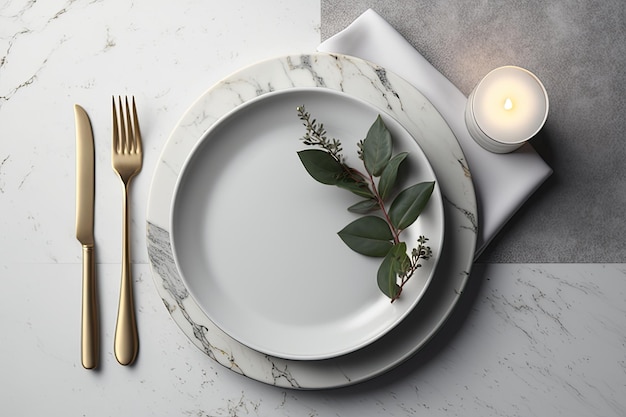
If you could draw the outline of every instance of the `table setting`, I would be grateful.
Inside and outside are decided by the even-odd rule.
[[[611,1],[588,15],[558,3],[543,8],[515,5],[432,5],[420,2],[349,1],[227,3],[190,1],[179,3],[45,2],[9,1],[0,6],[2,58],[0,62],[0,187],[3,214],[2,275],[9,288],[2,293],[2,411],[8,414],[256,416],[267,415],[533,415],[618,416],[626,414],[626,271],[623,240],[615,239],[626,226],[620,210],[624,198],[619,118],[606,118],[605,99],[583,117],[576,109],[589,108],[595,97],[612,98],[623,67],[606,67],[604,54],[592,61],[578,56],[596,51],[589,38],[614,45],[611,56],[626,61],[619,39],[624,37],[623,6]],[[598,21],[614,30],[598,35]],[[598,73],[594,83],[585,78],[592,68]],[[550,34],[545,46],[535,41]]]

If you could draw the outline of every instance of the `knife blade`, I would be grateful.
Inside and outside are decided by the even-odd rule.
[[[84,368],[91,369],[97,367],[99,354],[99,330],[96,293],[94,223],[95,187],[95,160],[94,143],[91,124],[86,111],[79,105],[74,105],[76,136],[76,236],[82,247],[82,301],[81,324],[81,361]]]

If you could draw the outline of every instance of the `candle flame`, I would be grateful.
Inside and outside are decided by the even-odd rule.
[[[511,99],[509,98],[508,97],[505,101],[504,105],[504,109],[507,110],[511,110],[513,107],[513,103]]]

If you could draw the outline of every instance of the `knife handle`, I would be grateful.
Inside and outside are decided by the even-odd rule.
[[[99,351],[99,332],[96,295],[95,264],[94,246],[83,245],[83,260],[82,283],[82,314],[81,349],[81,359],[83,367],[87,369],[92,369],[96,367],[98,363]]]

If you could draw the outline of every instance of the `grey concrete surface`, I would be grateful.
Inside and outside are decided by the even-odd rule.
[[[518,65],[533,71],[544,83],[550,98],[550,113],[544,129],[531,143],[554,170],[554,174],[515,215],[480,257],[479,262],[508,263],[548,262],[569,263],[609,263],[626,261],[626,18],[626,3],[621,0],[592,1],[556,0],[550,2],[507,0],[497,1],[356,0],[321,0],[322,40],[341,30],[368,8],[372,8],[403,34],[420,53],[467,95],[481,78],[492,69],[504,65]]]

